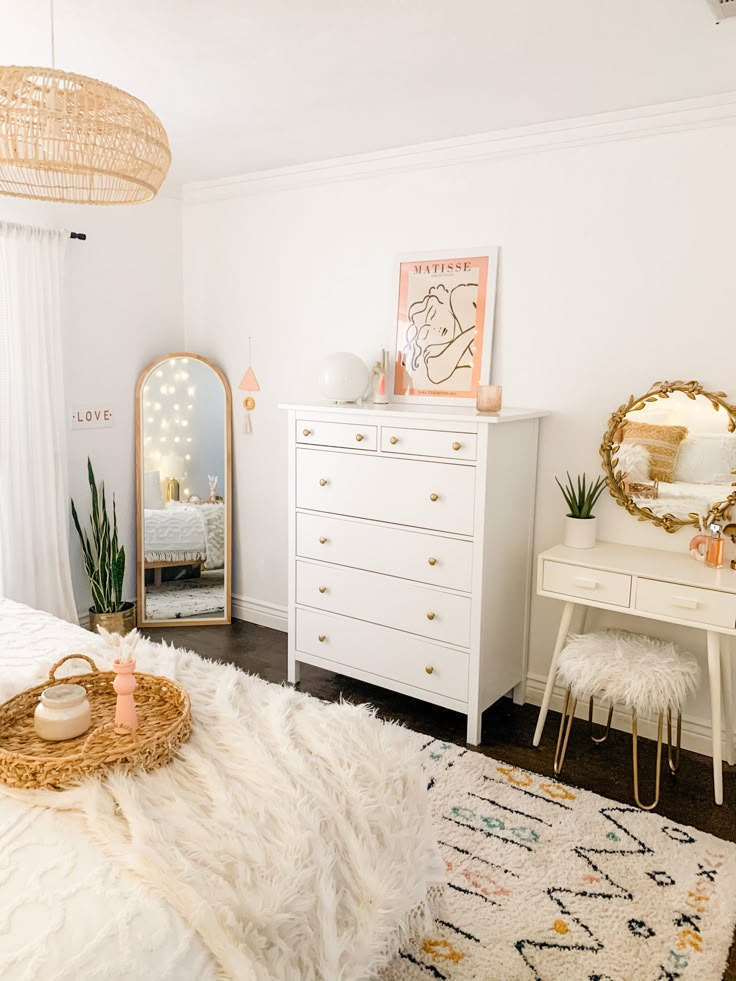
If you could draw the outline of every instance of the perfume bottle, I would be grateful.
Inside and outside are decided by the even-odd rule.
[[[709,567],[719,569],[723,567],[724,553],[724,538],[721,525],[715,522],[709,526],[709,533],[706,539],[705,565]]]

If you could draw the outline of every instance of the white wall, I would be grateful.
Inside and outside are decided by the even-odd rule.
[[[87,242],[70,241],[67,254],[64,320],[64,375],[69,413],[74,404],[99,404],[113,409],[115,421],[113,429],[67,430],[70,488],[81,516],[88,513],[89,494],[86,475],[86,458],[91,457],[98,479],[104,479],[107,492],[115,491],[119,526],[127,557],[125,597],[135,597],[135,568],[134,391],[138,373],[152,358],[180,347],[183,338],[181,314],[181,208],[179,200],[160,197],[150,204],[117,208],[69,206],[0,198],[0,219],[88,233]],[[70,543],[76,602],[81,613],[89,607],[89,595],[75,531]]]
[[[335,181],[320,177],[319,168],[188,191],[184,208],[184,310],[187,346],[216,360],[235,386],[247,366],[248,334],[253,336],[253,364],[261,384],[252,435],[243,435],[239,400],[235,398],[235,593],[245,598],[240,608],[286,603],[286,422],[276,403],[318,397],[315,380],[320,359],[333,350],[353,350],[370,363],[390,334],[398,252],[497,244],[502,247],[492,381],[504,384],[506,404],[545,407],[552,415],[542,423],[536,539],[536,552],[560,541],[563,504],[553,478],[566,470],[599,472],[598,448],[611,411],[632,394],[663,378],[695,378],[734,394],[734,380],[725,353],[733,349],[736,284],[733,268],[736,204],[731,181],[736,165],[736,126],[733,119],[717,126],[663,127],[656,135],[596,141],[581,136],[573,145],[556,146],[442,166],[397,162],[404,172],[372,173],[373,166],[335,168]],[[683,551],[687,545],[687,532],[674,536],[635,521],[606,496],[600,507],[600,538]],[[561,609],[551,601],[534,598],[529,677],[538,685],[545,675]],[[691,720],[708,719],[708,696],[702,693],[688,711]],[[695,631],[681,630],[679,639],[700,649],[703,641]]]

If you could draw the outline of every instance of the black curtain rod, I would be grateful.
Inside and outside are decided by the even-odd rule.
[[[87,239],[86,233],[75,232],[71,232],[69,237],[72,239],[76,239],[84,241]]]

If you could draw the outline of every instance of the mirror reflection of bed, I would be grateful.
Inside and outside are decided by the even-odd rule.
[[[736,436],[728,430],[729,416],[725,411],[716,411],[707,397],[701,395],[691,398],[684,392],[674,391],[666,398],[647,403],[643,409],[629,413],[615,441],[621,443],[618,452],[618,468],[625,473],[625,488],[634,503],[659,515],[669,514],[684,519],[692,514],[706,516],[715,503],[725,501],[734,490],[736,463]]]
[[[230,622],[229,541],[229,432],[230,396],[226,381],[212,364],[194,355],[173,355],[156,362],[142,373],[138,388],[139,438],[139,524],[139,600],[145,623],[185,622]]]

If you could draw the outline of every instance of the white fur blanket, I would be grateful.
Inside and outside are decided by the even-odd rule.
[[[111,775],[62,793],[9,791],[17,798],[31,804],[81,812],[89,834],[112,863],[171,905],[209,949],[221,977],[241,981],[266,979],[344,981],[372,978],[395,952],[406,934],[429,927],[431,902],[444,875],[432,832],[424,777],[414,743],[399,727],[379,723],[365,707],[324,703],[221,665],[130,635],[139,670],[172,676],[190,692],[194,722],[192,736],[171,765],[149,774]],[[107,638],[95,642],[93,655],[102,668],[118,655],[119,638]]]

